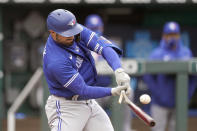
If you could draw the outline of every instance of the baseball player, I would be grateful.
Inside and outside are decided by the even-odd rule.
[[[85,26],[93,31],[99,36],[103,35],[104,29],[104,24],[102,19],[99,15],[95,14],[91,14],[87,16],[85,20]],[[123,127],[122,131],[131,131],[131,124],[132,118],[130,108],[126,105],[122,105],[124,106],[123,110],[124,114],[124,118],[122,124],[123,122]],[[111,78],[110,76],[98,75],[97,78],[97,85],[101,86],[105,86],[105,87],[110,85],[111,83]],[[111,104],[110,101],[110,97],[107,97],[103,98],[97,99],[97,102],[105,109],[107,104],[108,105]],[[92,53],[95,61],[97,61],[102,60],[102,56],[97,54],[93,52]],[[129,96],[131,97],[134,95]],[[107,113],[107,110],[106,111]]]
[[[114,45],[108,40],[102,36],[98,36],[93,32],[85,27],[77,23],[75,16],[71,12],[67,10],[62,9],[58,9],[53,11],[48,15],[47,20],[47,26],[50,34],[46,43],[45,48],[43,52],[43,66],[44,74],[46,78],[48,84],[50,95],[47,101],[45,108],[48,120],[49,127],[53,131],[68,131],[66,130],[75,131],[112,131],[114,130],[110,121],[107,115],[104,110],[100,107],[94,99],[112,95],[114,96],[119,95],[122,90],[126,90],[127,95],[130,95],[130,84],[129,86],[130,79],[128,75],[124,71],[121,67],[119,56],[122,53],[120,49]],[[97,75],[93,59],[90,50],[102,55],[114,71],[116,79],[118,86],[114,88],[99,87],[94,85],[96,82],[96,75]]]
[[[175,79],[176,79],[175,75],[171,75],[159,74],[157,75],[146,75],[145,74],[144,79],[148,86],[151,92],[152,100],[151,110],[151,114],[157,123],[155,127],[152,128],[152,131],[164,131],[166,130],[167,122],[168,124],[168,130],[171,131],[175,131],[176,122],[175,101],[175,83],[176,83]],[[151,54],[150,59],[153,60],[173,61],[174,60],[187,60],[191,58],[192,57],[192,53],[189,48],[185,47],[182,42],[181,39],[181,33],[179,23],[171,21],[173,22],[168,22],[164,25],[162,38],[160,44],[160,46],[154,50]],[[196,79],[193,75],[190,79],[188,84],[188,88],[189,98],[191,98],[191,97],[194,92],[196,85]]]

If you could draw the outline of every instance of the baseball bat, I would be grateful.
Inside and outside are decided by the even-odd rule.
[[[146,124],[151,127],[155,126],[156,123],[152,117],[151,117],[140,108],[132,102],[131,103],[130,99],[126,96],[125,91],[122,91],[120,97],[119,102],[120,104],[123,98],[123,96],[127,105],[128,105],[138,118],[139,118]]]

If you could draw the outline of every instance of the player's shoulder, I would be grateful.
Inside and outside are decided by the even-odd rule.
[[[80,34],[80,42],[85,43],[83,44],[87,44],[89,42],[91,41],[89,40],[96,39],[98,38],[96,34],[96,33],[84,26],[82,26],[83,28],[83,30]]]
[[[83,33],[91,30],[89,29],[83,25],[80,26],[83,28],[83,29],[81,33],[83,32]]]
[[[81,26],[83,27],[83,31],[80,33],[82,37],[91,37],[91,34],[93,38],[93,35],[97,34],[96,33],[86,27],[82,25]]]
[[[188,53],[192,51],[186,46],[182,46],[182,51],[187,52]]]
[[[64,49],[53,43],[47,43],[46,48],[45,46],[46,50],[45,48],[45,54],[47,58],[47,63],[50,64],[57,65],[68,61],[69,63],[69,52],[68,52]]]

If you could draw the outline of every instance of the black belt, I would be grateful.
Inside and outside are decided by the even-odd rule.
[[[85,99],[78,96],[76,100],[74,95],[73,97],[65,98],[66,100],[77,101],[84,101],[82,100],[86,101],[86,105],[89,105],[87,104],[91,103],[93,102],[89,99]],[[89,102],[87,101],[90,100]]]
[[[88,100],[90,99],[85,99],[81,97],[78,95],[73,95],[75,96],[64,98],[67,100],[80,101],[84,100]]]

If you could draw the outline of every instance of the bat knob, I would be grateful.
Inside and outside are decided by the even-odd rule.
[[[151,121],[150,123],[150,127],[154,127],[156,124],[156,122],[155,121]]]

